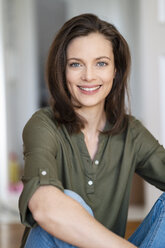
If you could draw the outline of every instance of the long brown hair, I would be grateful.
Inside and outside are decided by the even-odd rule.
[[[106,116],[112,127],[108,134],[115,134],[121,132],[127,126],[128,118],[125,102],[125,92],[128,96],[128,79],[130,71],[130,65],[131,61],[129,49],[127,42],[119,32],[114,25],[100,19],[96,15],[90,14],[82,14],[71,19],[64,24],[57,34],[50,48],[47,64],[46,73],[46,78],[52,98],[52,105],[56,121],[60,124],[64,124],[70,133],[78,133],[84,126],[84,120],[76,113],[72,104],[69,91],[68,91],[65,74],[66,66],[66,52],[69,42],[76,37],[85,36],[91,33],[96,32],[102,34],[105,38],[111,42],[113,49],[116,73],[111,90],[105,101],[105,108]]]

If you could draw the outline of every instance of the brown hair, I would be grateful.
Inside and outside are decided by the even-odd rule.
[[[47,64],[46,78],[52,98],[52,102],[55,118],[59,124],[64,124],[70,133],[75,133],[80,131],[84,126],[84,121],[75,111],[70,98],[70,94],[67,87],[65,75],[66,65],[66,52],[69,42],[76,37],[85,36],[94,32],[98,32],[111,42],[113,49],[116,73],[111,90],[105,101],[105,110],[107,119],[112,126],[108,133],[111,134],[115,134],[121,132],[127,125],[128,114],[126,114],[125,99],[125,94],[126,92],[128,97],[128,90],[127,83],[130,70],[130,61],[131,61],[129,49],[127,42],[115,27],[114,25],[100,19],[96,15],[90,14],[82,14],[71,19],[64,24],[57,34],[50,48]]]

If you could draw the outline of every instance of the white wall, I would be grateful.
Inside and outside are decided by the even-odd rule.
[[[0,146],[0,153],[4,160],[0,160],[1,165],[0,174],[0,199],[12,207],[14,203],[10,204],[11,197],[9,197],[8,184],[9,175],[7,175],[9,164],[9,156],[10,152],[18,153],[19,162],[23,164],[23,158],[22,153],[23,149],[22,144],[22,130],[25,124],[34,111],[38,108],[38,86],[36,57],[35,36],[35,27],[34,4],[33,0],[1,0],[0,12],[2,13],[0,23],[0,33],[4,35],[0,37],[0,49],[3,49],[0,60],[0,75],[2,90],[0,94],[4,93],[1,99],[4,99],[3,103],[0,107],[3,110],[0,110],[1,118],[1,123],[6,124],[6,127],[0,128],[0,132],[2,132],[1,141],[4,146]],[[7,149],[5,151],[5,144]],[[15,202],[15,203],[17,207],[17,202]]]
[[[160,77],[160,70],[159,66],[160,56],[165,55],[165,23],[160,23],[158,16],[158,5],[159,1],[153,0],[140,0],[140,14],[139,18],[140,26],[139,32],[140,38],[140,59],[141,81],[141,95],[140,99],[142,102],[142,115],[141,115],[143,122],[146,126],[159,141],[163,144],[163,135],[165,127],[165,123],[162,123],[163,117],[165,114],[165,109],[161,107],[160,101],[165,98],[165,92],[164,92],[161,84],[162,80]],[[146,209],[146,213],[155,201],[157,197],[162,193],[160,191],[148,184],[145,184]],[[164,13],[165,15],[165,8]]]
[[[5,80],[4,61],[4,51],[3,32],[3,2],[4,1],[0,0],[0,114],[1,118],[0,123],[0,168],[0,175],[4,175],[0,177],[0,204],[2,200],[2,199],[6,198],[6,194],[5,194],[7,186],[7,172],[8,174],[7,165],[7,144],[6,115],[6,101]]]
[[[5,52],[4,54],[5,58],[5,66],[6,88],[7,119],[8,147],[8,153],[13,152],[18,153],[20,160],[22,157],[22,131],[23,127],[28,119],[38,106],[38,84],[36,67],[37,68],[36,62],[35,23],[33,0],[14,0],[11,2],[10,0],[6,0],[4,3],[4,24],[5,34],[4,38]]]

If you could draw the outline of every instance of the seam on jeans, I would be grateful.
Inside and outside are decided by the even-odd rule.
[[[163,199],[158,199],[161,200],[163,207],[161,210],[161,211],[158,222],[157,223],[155,227],[152,235],[151,238],[148,243],[146,247],[146,248],[150,248],[153,242],[157,232],[163,219],[163,215],[165,214],[165,200]]]

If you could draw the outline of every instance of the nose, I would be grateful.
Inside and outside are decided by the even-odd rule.
[[[82,77],[81,77],[83,81],[88,81],[89,82],[94,80],[95,78],[95,72],[93,67],[91,66],[86,66],[82,72]]]

